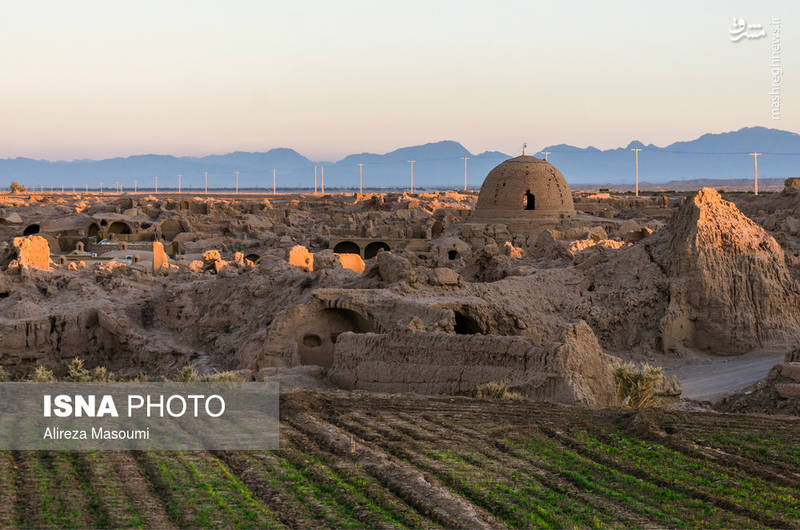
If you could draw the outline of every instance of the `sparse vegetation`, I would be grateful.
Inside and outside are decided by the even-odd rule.
[[[102,366],[98,366],[91,370],[84,369],[84,361],[76,357],[73,359],[68,367],[67,374],[64,380],[71,382],[111,382],[115,380],[114,374]]]
[[[6,382],[11,380],[10,374],[1,366],[0,367],[0,382]]]
[[[476,397],[480,399],[499,400],[513,400],[515,401],[522,400],[523,396],[521,394],[509,390],[509,383],[506,381],[500,381],[498,382],[489,382],[478,386],[476,390]]]
[[[236,373],[227,371],[223,372],[216,372],[209,374],[199,374],[196,369],[193,363],[189,363],[182,368],[175,377],[175,381],[180,382],[235,382],[242,381],[242,378]]]
[[[28,380],[30,382],[42,383],[49,382],[55,382],[56,378],[51,370],[40,364],[38,364],[30,376]]]
[[[658,399],[656,395],[657,384],[663,376],[663,371],[661,367],[655,367],[647,363],[643,363],[639,366],[632,362],[624,362],[613,367],[613,374],[618,395],[623,405],[632,408],[644,408],[658,405]]]

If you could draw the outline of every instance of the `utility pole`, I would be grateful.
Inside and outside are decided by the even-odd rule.
[[[542,154],[544,154],[544,159],[547,163],[548,159],[548,155],[551,153],[547,151],[542,151]]]
[[[99,185],[99,194],[102,194],[103,182],[100,182]]]
[[[754,152],[749,154],[754,157],[754,195],[757,196],[758,194],[758,174],[757,161],[757,157],[764,153]]]
[[[273,168],[273,195],[276,195],[276,168]]]
[[[138,190],[138,185],[137,180],[134,180],[134,194],[136,194]]]
[[[638,154],[641,148],[634,148],[630,150],[635,151],[635,196],[638,197],[639,195],[639,173]]]
[[[359,193],[363,195],[363,163],[358,163],[359,169],[359,182],[360,180],[359,189]]]
[[[62,182],[61,187],[61,192],[63,195],[64,191],[64,186]]]
[[[411,167],[411,182],[410,191],[413,195],[414,191],[414,164],[415,160],[409,160],[408,163],[410,163]]]
[[[314,194],[318,193],[317,192],[317,165],[315,165],[314,168]]]
[[[88,193],[88,184],[85,184],[85,193]]]
[[[464,164],[464,190],[466,193],[467,189],[467,160],[470,158],[466,156],[463,156]]]
[[[208,193],[207,188],[208,173],[206,170],[204,173],[204,193],[206,194]]]
[[[157,193],[158,193],[158,177],[156,176],[154,176],[154,192]]]
[[[321,193],[323,194],[325,193],[324,182],[324,166],[322,165],[320,165],[320,169],[321,187]]]
[[[181,193],[181,184],[182,174],[178,174],[178,193]]]
[[[235,193],[238,194],[238,185],[239,171],[236,171],[235,174]]]

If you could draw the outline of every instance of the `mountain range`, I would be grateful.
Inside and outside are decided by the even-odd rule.
[[[410,181],[411,169],[410,160],[414,160],[414,179],[416,188],[431,187],[459,188],[463,185],[465,156],[467,160],[468,185],[479,186],[488,172],[511,155],[495,151],[473,154],[456,141],[441,141],[394,150],[386,154],[365,153],[349,155],[336,162],[314,161],[289,148],[277,148],[262,152],[237,152],[199,157],[182,157],[150,154],[94,160],[53,161],[24,158],[0,159],[0,185],[7,186],[13,179],[29,186],[95,188],[103,181],[105,189],[112,189],[118,181],[128,190],[136,180],[140,189],[151,188],[157,174],[160,189],[175,188],[178,183],[177,175],[182,174],[183,189],[202,188],[206,170],[209,188],[233,188],[239,170],[239,188],[272,188],[272,169],[276,167],[278,188],[314,188],[314,166],[322,166],[318,174],[319,183],[324,172],[326,189],[357,188],[359,184],[359,163],[363,163],[364,188],[407,187]],[[800,133],[761,127],[746,127],[733,132],[705,134],[694,140],[674,142],[664,148],[634,140],[624,147],[602,150],[593,147],[581,148],[566,144],[551,145],[529,153],[542,157],[541,152],[549,151],[548,160],[559,168],[571,184],[612,184],[631,183],[634,173],[634,148],[639,148],[639,180],[657,183],[671,180],[752,178],[754,158],[747,153],[759,152],[758,169],[760,178],[783,178],[800,175]]]

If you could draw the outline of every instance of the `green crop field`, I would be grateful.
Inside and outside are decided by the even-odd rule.
[[[0,452],[0,525],[4,527],[200,527],[267,528],[514,527],[633,527],[800,528],[800,420],[759,416],[657,411],[594,411],[539,403],[482,401],[464,398],[419,398],[301,392],[282,398],[281,450],[272,452]]]

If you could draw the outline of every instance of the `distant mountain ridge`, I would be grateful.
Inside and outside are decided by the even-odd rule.
[[[465,157],[469,157],[467,163],[468,185],[478,187],[492,168],[511,156],[496,150],[473,154],[458,142],[447,140],[400,148],[384,154],[369,153],[351,154],[335,162],[315,162],[290,148],[276,148],[261,152],[236,152],[195,157],[147,154],[96,160],[52,161],[23,158],[0,159],[0,186],[6,186],[13,179],[29,186],[97,187],[101,181],[106,189],[111,189],[121,181],[126,189],[133,188],[134,179],[142,190],[153,186],[154,176],[159,176],[159,189],[177,188],[177,175],[181,174],[184,189],[200,189],[203,185],[203,174],[207,171],[209,188],[234,187],[234,172],[239,171],[239,188],[272,188],[272,168],[277,168],[277,186],[283,188],[312,188],[314,184],[314,165],[322,166],[318,173],[320,187],[324,170],[326,188],[357,188],[359,184],[359,163],[363,163],[364,187],[369,188],[408,187],[412,168],[409,160],[414,160],[415,187],[463,187]],[[544,157],[540,152],[549,151],[549,161],[559,168],[571,184],[616,184],[632,182],[634,171],[634,146],[639,148],[640,181],[656,183],[674,180],[751,178],[753,169],[751,151],[765,153],[759,157],[759,176],[765,178],[783,178],[800,175],[800,133],[762,127],[746,127],[736,131],[705,134],[692,141],[679,141],[662,148],[635,140],[625,147],[603,150],[590,146],[582,148],[566,144],[549,145],[533,155]]]
[[[558,167],[571,183],[596,183],[600,182],[614,184],[631,182],[635,172],[635,156],[631,149],[639,147],[639,176],[641,181],[660,183],[672,180],[753,178],[753,158],[749,153],[756,152],[763,153],[758,159],[759,178],[783,178],[800,175],[800,134],[788,131],[759,127],[746,127],[735,131],[720,133],[708,133],[690,141],[680,141],[661,147],[635,140],[623,148],[600,150],[594,147],[580,148],[565,144],[543,147],[540,151],[550,151],[549,161]]]

